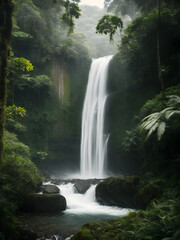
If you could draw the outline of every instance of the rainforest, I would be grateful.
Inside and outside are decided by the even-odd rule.
[[[178,0],[25,0],[0,0],[0,240],[180,240],[180,4]]]

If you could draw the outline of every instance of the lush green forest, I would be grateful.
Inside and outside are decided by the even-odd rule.
[[[180,44],[180,2],[176,0],[125,0],[104,0],[105,10],[94,6],[79,5],[80,0],[0,0],[0,7],[0,227],[0,240],[15,240],[24,239],[20,217],[22,212],[33,211],[32,201],[37,198],[35,194],[39,191],[43,181],[50,177],[53,172],[59,179],[67,172],[77,172],[79,168],[81,132],[81,117],[91,59],[108,55],[114,55],[109,67],[108,88],[108,96],[105,127],[106,132],[110,133],[108,147],[108,167],[109,175],[118,176],[107,178],[96,186],[96,199],[104,204],[136,209],[125,217],[106,222],[99,222],[87,223],[70,239],[79,240],[146,240],[176,240],[180,239],[180,132]],[[57,199],[64,210],[65,203],[64,199]],[[57,196],[51,195],[48,201],[56,201]]]

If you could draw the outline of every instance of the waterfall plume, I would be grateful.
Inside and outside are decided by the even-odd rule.
[[[93,60],[91,65],[86,92],[83,109],[82,116],[81,144],[81,161],[80,165],[81,175],[84,178],[103,178],[105,175],[105,170],[107,150],[108,135],[104,133],[105,111],[106,102],[107,98],[107,90],[106,90],[108,70],[109,63],[113,56],[108,56]]]

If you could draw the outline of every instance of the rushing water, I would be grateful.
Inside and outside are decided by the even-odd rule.
[[[113,56],[108,56],[93,60],[91,65],[86,93],[84,103],[82,117],[81,147],[81,162],[80,166],[81,172],[81,176],[84,178],[91,178],[95,177],[102,178],[105,176],[105,172],[106,156],[108,139],[108,135],[105,135],[104,130],[105,107],[107,98],[106,84],[107,80],[108,70],[109,63]]]
[[[109,217],[107,216],[121,216],[127,214],[129,210],[127,209],[121,209],[117,207],[113,207],[101,205],[96,201],[95,194],[95,189],[96,185],[91,185],[89,189],[87,190],[85,194],[79,194],[76,189],[71,182],[67,184],[61,185],[59,187],[62,195],[66,197],[67,203],[67,209],[65,212],[66,214],[70,214],[75,216],[78,217],[78,215],[87,217],[88,218],[96,219],[98,215],[98,219],[101,216],[107,218]]]
[[[32,228],[35,232],[39,233],[43,233],[48,240],[50,236],[54,235],[54,239],[56,235],[61,237],[57,239],[66,239],[66,237],[70,236],[77,232],[84,223],[95,221],[104,221],[119,217],[125,216],[131,210],[122,208],[101,205],[96,201],[95,194],[95,185],[91,185],[89,189],[83,194],[78,193],[76,189],[72,183],[57,185],[60,189],[60,193],[66,198],[67,204],[67,209],[63,213],[51,214],[29,215],[24,216],[23,222]]]

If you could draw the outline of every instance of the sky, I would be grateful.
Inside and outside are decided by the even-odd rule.
[[[81,0],[81,4],[84,4],[94,6],[94,5],[99,7],[102,8],[104,7],[104,0]]]

